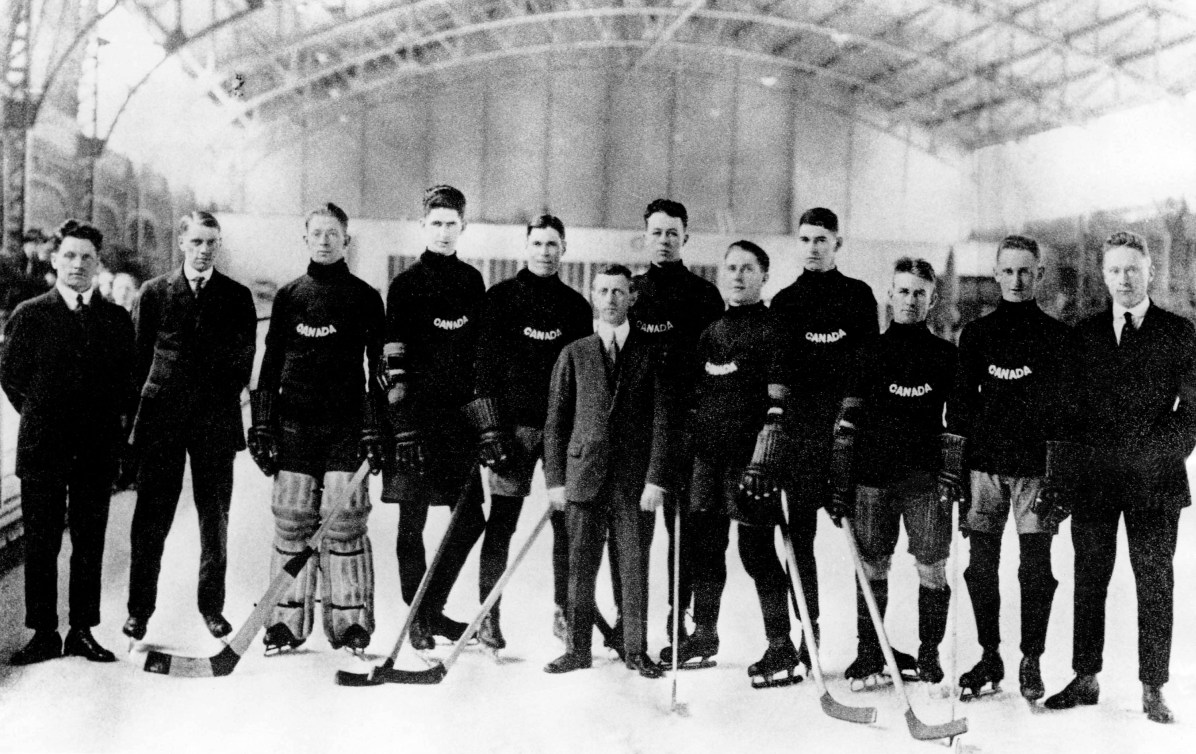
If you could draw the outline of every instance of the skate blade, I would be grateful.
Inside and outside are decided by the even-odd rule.
[[[1001,693],[1000,682],[995,682],[990,685],[988,684],[979,688],[975,688],[965,687],[961,688],[959,698],[961,702],[968,702],[973,701]]]
[[[766,678],[762,676],[752,676],[752,687],[755,689],[772,688],[778,688],[798,684],[805,680],[804,676],[798,673],[791,671],[782,671],[781,673],[775,674],[770,678]]]
[[[859,693],[865,693],[888,688],[893,685],[891,677],[886,673],[878,673],[861,678],[850,679],[849,687],[852,692]]]
[[[678,670],[695,670],[716,667],[717,661],[703,657],[700,659],[692,659],[678,665]],[[671,669],[671,662],[664,665],[666,670]]]

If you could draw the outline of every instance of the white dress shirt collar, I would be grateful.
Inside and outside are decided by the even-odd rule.
[[[1132,316],[1135,328],[1140,329],[1151,303],[1148,295],[1137,305],[1132,308],[1127,308],[1114,301],[1113,304],[1113,323],[1117,342],[1120,343],[1121,338],[1121,334],[1125,324],[1125,313],[1128,311]]]
[[[55,283],[57,290],[71,311],[75,311],[78,305],[78,298],[80,293],[71,288],[60,281]],[[82,293],[84,304],[90,306],[95,288],[93,284],[87,291]]]
[[[596,331],[599,335],[602,341],[604,348],[608,348],[612,337],[616,338],[620,350],[622,350],[629,335],[630,331],[630,325],[627,319],[620,325],[615,327],[601,320],[596,320]]]
[[[209,283],[213,273],[214,267],[208,267],[205,271],[201,272],[196,271],[185,262],[183,266],[183,272],[189,284],[193,289],[197,278],[203,278],[205,285]]]

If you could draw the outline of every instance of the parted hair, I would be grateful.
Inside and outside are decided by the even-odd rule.
[[[894,275],[902,273],[910,273],[932,284],[936,284],[936,273],[931,263],[924,259],[920,258],[915,258],[906,256],[897,260],[894,265]]]
[[[558,232],[563,242],[565,238],[565,227],[563,221],[553,215],[545,213],[538,216],[529,222],[527,225],[526,235],[530,235],[531,231],[537,229],[552,229]]]
[[[649,203],[644,213],[643,218],[646,224],[650,216],[658,212],[662,212],[668,216],[680,219],[682,222],[683,228],[687,228],[688,222],[688,214],[685,206],[681,203],[673,200],[662,198],[658,198]]]
[[[1144,236],[1130,231],[1123,230],[1112,233],[1105,241],[1102,249],[1102,253],[1116,247],[1129,247],[1137,250],[1145,256],[1149,256],[1149,250],[1147,242]]]
[[[798,225],[806,224],[825,228],[833,233],[838,233],[839,229],[839,221],[837,216],[832,210],[822,207],[816,207],[805,210],[799,218]]]
[[[448,184],[438,184],[425,190],[422,203],[424,216],[434,209],[443,208],[454,210],[464,219],[466,204],[465,195],[458,189]]]
[[[217,219],[212,213],[200,210],[189,213],[181,217],[177,227],[177,231],[180,236],[184,234],[194,225],[205,227],[213,228],[219,231],[221,228]]]
[[[770,258],[763,248],[751,241],[747,240],[739,240],[730,245],[724,255],[724,259],[734,250],[738,249],[744,251],[753,255],[764,272],[768,272],[770,265]]]
[[[1039,244],[1035,239],[1021,235],[1013,234],[1005,236],[998,245],[997,256],[1004,250],[1019,250],[1026,251],[1032,254],[1037,261],[1041,258],[1041,254]]]
[[[59,226],[53,238],[55,252],[60,246],[64,239],[70,237],[79,238],[91,242],[97,252],[101,251],[103,240],[103,234],[98,228],[86,222],[74,219],[68,219]]]
[[[629,268],[624,265],[615,263],[617,264],[608,264],[596,271],[595,278],[600,275],[616,275],[626,277],[630,282],[633,276]]]
[[[305,229],[307,228],[312,218],[318,216],[326,216],[335,218],[345,231],[347,231],[349,220],[347,213],[337,205],[331,202],[328,202],[308,212],[305,218]]]

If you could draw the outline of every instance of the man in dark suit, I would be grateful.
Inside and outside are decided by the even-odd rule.
[[[1153,304],[1146,293],[1154,272],[1145,239],[1133,233],[1117,232],[1106,241],[1103,254],[1103,275],[1112,299],[1111,308],[1082,322],[1076,329],[1073,394],[1078,414],[1078,438],[1095,450],[1088,497],[1075,508],[1072,529],[1075,563],[1073,666],[1076,676],[1067,687],[1044,703],[1050,710],[1096,704],[1100,693],[1096,677],[1102,668],[1106,595],[1116,556],[1119,519],[1125,517],[1130,558],[1137,588],[1139,680],[1143,683],[1143,710],[1151,721],[1170,724],[1174,718],[1160,691],[1168,679],[1173,620],[1173,564],[1180,510],[1192,501],[1184,462],[1196,445],[1196,330],[1192,323]]]
[[[256,313],[250,290],[213,268],[221,247],[221,230],[217,219],[209,212],[194,212],[181,218],[177,238],[185,260],[179,269],[146,282],[132,308],[137,350],[135,377],[142,390],[132,440],[139,456],[138,499],[132,523],[128,616],[122,631],[132,639],[141,640],[156,606],[157,584],[164,545],[178,504],[186,457],[191,459],[192,485],[200,532],[198,608],[210,633],[219,639],[232,631],[222,614],[225,594],[226,546],[235,453],[246,448],[240,398],[251,377],[255,347]]]
[[[565,511],[569,545],[568,638],[566,654],[546,665],[545,672],[560,673],[590,667],[595,584],[605,533],[609,525],[617,545],[621,575],[624,655],[626,666],[651,679],[663,673],[646,652],[647,579],[655,511],[664,502],[667,455],[668,410],[658,362],[661,354],[628,324],[631,274],[625,266],[612,264],[594,277],[591,297],[598,316],[597,332],[567,345],[556,361],[552,374],[544,442],[544,466],[550,504]]]
[[[59,228],[51,260],[58,277],[55,288],[18,306],[6,327],[7,348],[0,363],[0,385],[21,416],[18,437],[16,472],[20,479],[26,557],[25,572],[26,625],[36,633],[26,646],[12,656],[10,663],[23,666],[67,654],[99,662],[114,662],[114,655],[96,642],[89,630],[100,622],[101,571],[111,486],[136,392],[132,381],[133,329],[128,313],[97,295],[93,286],[103,236],[95,227],[70,219]],[[71,545],[69,600],[71,627],[64,644],[57,633],[57,565],[68,498]]]

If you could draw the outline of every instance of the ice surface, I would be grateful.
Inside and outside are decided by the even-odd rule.
[[[366,672],[370,666],[328,646],[319,629],[299,652],[264,658],[259,637],[231,677],[187,680],[144,673],[142,652],[124,655],[129,524],[135,497],[125,492],[114,499],[108,531],[102,625],[93,632],[121,661],[99,666],[73,657],[18,669],[5,662],[24,642],[21,567],[0,580],[0,752],[314,752],[431,751],[444,752],[934,752],[946,746],[911,739],[892,691],[851,694],[841,675],[856,650],[853,577],[843,536],[821,515],[817,543],[822,599],[823,662],[832,694],[845,703],[878,706],[878,722],[867,727],[825,717],[812,681],[781,689],[752,690],[745,669],[766,646],[754,590],[738,559],[733,537],[728,553],[729,578],[719,625],[721,647],[716,668],[682,673],[677,694],[690,715],[670,714],[670,682],[643,680],[604,654],[595,632],[595,668],[559,676],[546,675],[541,668],[563,650],[551,634],[552,602],[549,528],[536,544],[503,598],[503,626],[509,645],[499,665],[478,648],[468,648],[440,685],[349,688],[332,683],[336,669]],[[1180,723],[1167,727],[1149,723],[1140,710],[1136,660],[1136,605],[1123,532],[1109,600],[1106,659],[1099,706],[1051,714],[1029,707],[1017,693],[1018,632],[1016,536],[1008,529],[1002,557],[1004,694],[967,704],[935,698],[920,684],[909,684],[914,710],[928,724],[966,714],[971,730],[957,744],[963,752],[1189,752],[1191,727],[1196,724],[1196,610],[1196,513],[1182,517],[1176,567],[1176,619],[1171,681],[1165,691]],[[158,610],[150,622],[145,644],[177,654],[213,655],[222,645],[207,635],[194,603],[199,540],[188,486],[165,551]],[[265,589],[272,529],[268,481],[243,453],[236,466],[236,493],[231,516],[227,617],[236,627]],[[398,510],[377,503],[370,520],[377,575],[377,632],[369,649],[374,663],[389,653],[406,613],[399,592],[393,547]],[[1070,680],[1073,554],[1066,522],[1052,556],[1060,585],[1042,667],[1049,694]],[[916,576],[903,539],[895,559],[887,624],[896,647],[916,654]],[[967,549],[958,538],[954,572],[958,634],[942,644],[944,669],[954,678],[980,657],[962,573]],[[666,584],[664,523],[659,521],[652,556],[649,643],[654,656],[665,644]],[[446,609],[453,618],[467,621],[478,606],[476,548]],[[545,505],[540,481],[522,517],[511,553],[515,553]],[[433,509],[425,537],[431,554],[448,520],[448,509]],[[605,566],[600,577],[600,606],[610,619],[613,614]],[[406,646],[397,665],[413,670],[424,666]],[[65,595],[68,543],[64,543],[61,595]]]

